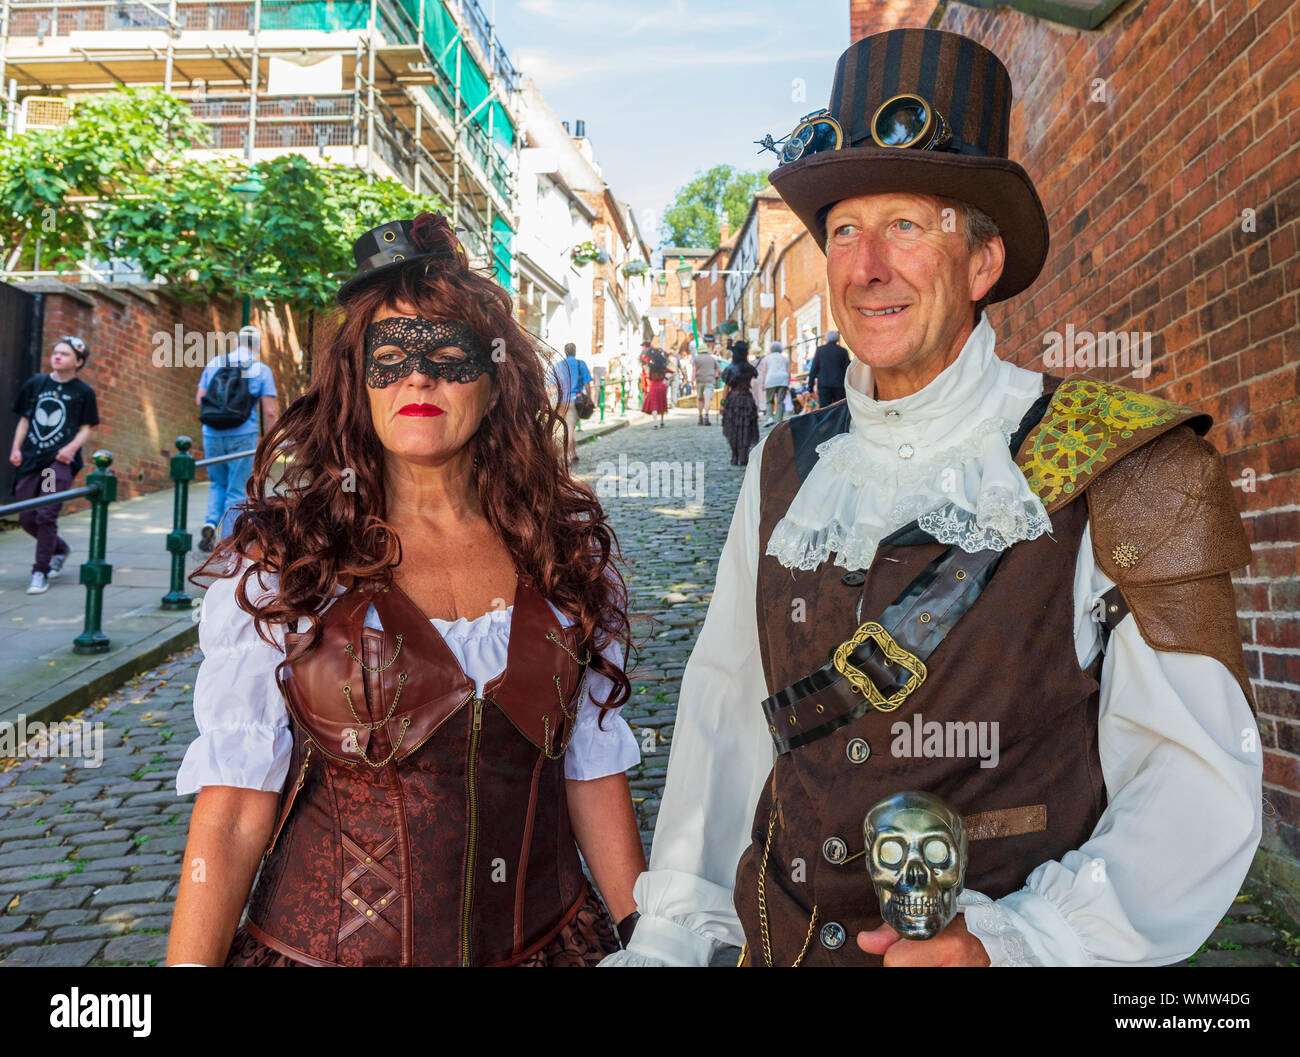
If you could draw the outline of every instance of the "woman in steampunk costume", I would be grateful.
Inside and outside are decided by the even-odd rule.
[[[632,914],[631,884],[644,861],[624,771],[638,759],[636,743],[617,710],[630,692],[622,657],[628,638],[622,581],[611,563],[615,542],[593,494],[569,476],[550,440],[556,421],[535,347],[513,321],[509,298],[497,284],[473,271],[445,218],[425,214],[372,229],[355,244],[358,274],[338,292],[345,318],[307,393],[287,410],[260,447],[246,508],[218,553],[199,628],[205,658],[194,691],[199,731],[176,777],[180,795],[198,791],[185,860],[202,868],[182,879],[170,938],[169,963],[248,965],[589,965],[619,946],[609,916],[582,873],[580,848],[614,921]],[[272,470],[285,454],[292,462],[272,489]]]
[[[784,142],[771,181],[827,254],[828,301],[852,358],[843,402],[776,426],[750,458],[705,624],[683,677],[670,765],[649,868],[634,889],[642,917],[616,964],[705,964],[720,944],[744,945],[742,965],[1164,965],[1186,957],[1209,935],[1237,893],[1260,837],[1262,763],[1230,574],[1251,556],[1221,458],[1204,439],[1210,416],[1145,393],[1085,378],[1060,379],[1020,368],[995,354],[996,334],[981,309],[1030,287],[1048,254],[1047,220],[1028,174],[1007,156],[1012,84],[999,59],[972,39],[934,30],[900,29],[859,40],[839,59],[829,110],[807,117]],[[970,850],[959,914],[934,939],[906,939],[884,922],[866,867],[874,858],[872,806],[905,790],[936,795],[961,813]],[[909,913],[947,898],[927,881],[928,860],[908,864],[923,891],[909,896]]]
[[[747,465],[750,451],[759,440],[758,414],[752,388],[759,372],[748,359],[748,343],[739,339],[732,347],[732,362],[722,371],[721,380],[725,390],[722,412],[722,428],[731,450],[730,465]]]

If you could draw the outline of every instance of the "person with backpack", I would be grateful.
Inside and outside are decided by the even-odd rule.
[[[216,542],[230,531],[234,521],[226,515],[245,499],[246,485],[253,468],[252,451],[258,444],[258,407],[260,403],[265,429],[269,430],[277,418],[275,382],[270,368],[258,359],[260,332],[253,326],[244,326],[239,333],[238,346],[233,353],[215,358],[207,364],[200,378],[196,399],[200,410],[204,455],[210,457],[242,451],[251,452],[247,457],[214,464],[207,468],[210,482],[206,515],[198,546],[199,551],[212,552]]]
[[[99,424],[96,395],[92,388],[76,376],[88,357],[86,343],[76,336],[64,336],[51,349],[49,374],[36,374],[22,385],[11,410],[20,416],[11,447],[10,463],[19,469],[14,488],[17,501],[30,500],[44,494],[67,491],[83,464],[81,449],[93,427]],[[27,594],[40,594],[48,590],[48,581],[59,577],[70,552],[70,545],[57,534],[57,521],[62,503],[54,503],[21,512],[20,527],[36,539],[36,553]]]

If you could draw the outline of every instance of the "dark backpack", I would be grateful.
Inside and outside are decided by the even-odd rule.
[[[249,389],[244,367],[230,364],[228,357],[226,365],[219,368],[211,380],[200,405],[200,423],[213,429],[224,430],[240,427],[252,414],[257,398]]]

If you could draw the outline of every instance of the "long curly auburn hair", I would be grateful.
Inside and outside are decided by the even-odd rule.
[[[626,586],[615,562],[622,562],[616,538],[593,491],[571,476],[553,437],[562,422],[548,393],[548,368],[535,341],[515,322],[509,293],[489,277],[474,270],[445,218],[425,213],[416,219],[411,240],[436,257],[417,259],[347,292],[342,322],[307,391],[287,408],[258,444],[245,504],[231,532],[190,579],[196,584],[242,573],[235,592],[238,605],[253,616],[261,638],[273,644],[268,625],[311,621],[304,649],[314,648],[322,638],[319,615],[343,578],[389,586],[402,559],[401,541],[385,519],[384,452],[373,425],[365,380],[365,333],[375,312],[405,302],[427,320],[467,322],[496,361],[489,408],[470,444],[475,446],[474,480],[485,515],[520,569],[546,598],[575,621],[594,670],[610,678],[614,688],[601,708],[616,708],[630,697],[629,678],[597,652],[616,639],[630,652]],[[248,592],[249,577],[262,572],[278,576],[278,593],[253,601]],[[282,457],[289,456],[282,479],[274,484],[271,471]]]

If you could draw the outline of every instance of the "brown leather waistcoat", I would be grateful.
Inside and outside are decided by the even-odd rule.
[[[521,578],[517,588],[505,671],[486,685],[481,698],[426,615],[399,589],[355,588],[323,613],[323,637],[316,649],[303,653],[302,635],[286,634],[288,656],[278,673],[291,718],[295,746],[278,818],[248,910],[248,929],[257,939],[294,959],[316,965],[484,965],[517,963],[550,941],[578,909],[586,887],[570,828],[565,792],[564,753],[573,728],[584,667],[579,663],[575,628],[563,629],[542,596]],[[383,632],[362,626],[371,603],[379,614]]]
[[[1018,890],[1033,867],[1081,845],[1091,834],[1107,802],[1097,746],[1100,659],[1081,671],[1075,653],[1073,576],[1087,511],[1085,503],[1072,503],[1052,515],[1052,533],[1011,546],[980,597],[927,660],[927,678],[894,713],[874,711],[779,757],[755,811],[751,845],[738,865],[734,897],[747,942],[746,965],[879,965],[883,959],[858,949],[855,935],[882,922],[862,851],[862,819],[874,802],[902,790],[924,790],[943,797],[968,819],[979,813],[986,839],[970,841],[965,885],[996,899]],[[906,546],[881,545],[861,587],[844,583],[845,570],[826,561],[813,571],[789,570],[765,554],[768,538],[800,485],[788,429],[776,428],[763,452],[757,601],[761,651],[769,693],[775,693],[821,666],[862,621],[875,619],[946,545],[935,543]],[[971,745],[965,755],[934,755],[912,736],[917,714],[923,723],[996,723],[1000,757],[995,767],[985,767]],[[910,728],[905,739],[893,730],[900,721]],[[914,755],[894,754],[895,743]]]

